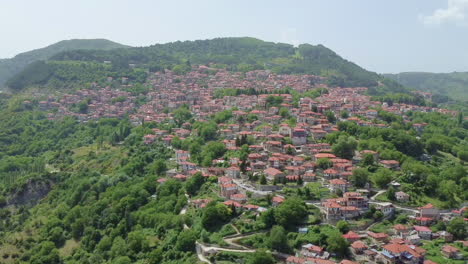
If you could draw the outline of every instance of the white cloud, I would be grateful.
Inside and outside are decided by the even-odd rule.
[[[420,14],[419,18],[424,24],[429,25],[440,25],[446,23],[466,24],[466,20],[468,16],[468,0],[448,0],[447,8],[442,8],[436,9],[431,15],[425,16]]]

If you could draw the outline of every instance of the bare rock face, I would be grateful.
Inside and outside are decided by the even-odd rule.
[[[13,193],[7,203],[7,205],[11,206],[30,205],[34,205],[38,203],[43,198],[48,194],[51,189],[53,184],[50,180],[38,180],[30,179],[26,184],[22,186],[22,188]]]

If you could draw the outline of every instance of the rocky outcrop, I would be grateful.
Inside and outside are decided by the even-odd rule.
[[[36,204],[48,194],[52,187],[53,183],[49,180],[39,180],[31,179],[26,183],[18,190],[16,192],[12,193],[7,202],[8,206],[34,205]]]

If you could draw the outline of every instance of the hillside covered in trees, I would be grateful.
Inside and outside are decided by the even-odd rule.
[[[446,109],[412,93],[404,86],[345,60],[323,46],[276,44],[249,38],[225,38],[211,40],[160,44],[143,48],[128,48],[108,51],[90,50],[66,51],[32,63],[8,82],[14,93],[0,93],[0,263],[15,264],[191,264],[195,263],[252,264],[301,263],[343,264],[411,259],[416,264],[429,260],[437,263],[464,264],[467,257],[468,210],[465,206],[468,199],[468,120],[463,113]],[[447,257],[444,248],[454,253]]]
[[[357,86],[380,87],[373,90],[376,94],[380,94],[384,91],[407,92],[405,88],[392,81],[387,80],[378,85],[383,80],[382,76],[364,69],[355,64],[344,59],[331,50],[321,45],[302,44],[297,47],[288,44],[267,42],[253,38],[221,38],[206,40],[189,41],[158,44],[152,46],[114,50],[79,50],[62,52],[53,56],[48,62],[32,65],[8,81],[8,86],[16,90],[33,85],[55,84],[57,86],[68,87],[78,79],[88,80],[88,78],[76,78],[78,74],[89,75],[97,69],[90,67],[83,69],[82,65],[101,64],[106,61],[112,63],[111,72],[104,72],[112,76],[131,74],[135,67],[153,72],[171,68],[177,72],[187,72],[190,68],[190,64],[207,64],[212,63],[230,70],[246,72],[252,70],[267,69],[277,73],[286,74],[312,74],[326,77],[329,85],[357,87]],[[67,68],[71,77],[53,68],[58,63],[68,63]]]
[[[397,74],[384,74],[385,77],[392,79],[405,86],[418,90],[435,94],[438,97],[442,97],[437,100],[447,101],[448,99],[455,100],[468,101],[468,72],[439,73],[417,72],[404,72]]]
[[[124,45],[104,39],[75,39],[71,40],[64,40],[46,47],[26,52],[19,54],[12,58],[8,59],[0,59],[0,87],[4,86],[6,81],[16,74],[22,71],[29,64],[39,60],[46,60],[57,53],[74,50],[107,50],[119,48],[124,48],[129,47]]]

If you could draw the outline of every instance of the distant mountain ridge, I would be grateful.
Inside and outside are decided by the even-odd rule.
[[[125,48],[130,47],[105,39],[72,39],[70,40],[64,40],[43,48],[37,49],[19,54],[12,58],[6,59],[0,59],[0,88],[4,85],[6,81],[16,74],[22,71],[29,64],[39,60],[46,60],[58,53],[73,50],[108,50],[120,48]]]
[[[297,48],[290,44],[269,42],[249,37],[229,37],[204,40],[186,41],[179,41],[149,46],[114,50],[75,50],[62,52],[53,56],[46,62],[31,65],[11,78],[8,83],[9,87],[15,90],[20,90],[29,86],[54,86],[58,88],[78,86],[92,82],[100,82],[104,77],[108,76],[116,78],[127,77],[131,80],[141,77],[141,72],[151,72],[169,69],[179,72],[187,72],[192,64],[205,65],[211,63],[234,71],[271,70],[276,73],[283,74],[312,74],[326,77],[330,86],[351,87],[372,87],[373,94],[381,95],[389,91],[394,92],[407,93],[408,89],[374,72],[368,71],[354,63],[343,58],[331,50],[322,45],[301,44]],[[64,67],[68,73],[64,75]],[[138,69],[140,73],[134,73]]]
[[[405,72],[397,74],[384,74],[385,77],[392,79],[405,86],[418,90],[449,97],[454,100],[468,101],[468,72],[439,73],[419,72]]]

